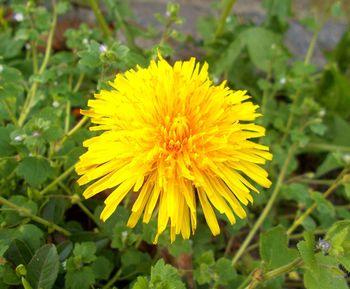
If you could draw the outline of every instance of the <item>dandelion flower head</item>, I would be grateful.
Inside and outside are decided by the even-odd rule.
[[[231,224],[235,224],[235,217],[244,218],[246,213],[243,207],[253,202],[251,191],[258,192],[252,182],[267,188],[271,185],[266,171],[260,166],[272,158],[267,146],[255,143],[251,140],[265,135],[265,129],[252,122],[261,115],[256,112],[258,106],[249,101],[245,91],[234,91],[227,87],[225,81],[216,87],[209,78],[207,64],[200,65],[193,57],[188,61],[178,61],[171,65],[159,55],[158,60],[153,60],[147,68],[138,67],[116,75],[115,80],[110,83],[112,90],[103,90],[96,94],[94,99],[88,102],[89,109],[81,112],[89,117],[94,125],[89,128],[93,131],[102,131],[101,134],[83,142],[88,151],[82,155],[76,166],[76,171],[81,176],[78,181],[79,185],[89,184],[83,194],[87,199],[103,191],[110,190],[100,217],[104,221],[110,217],[128,193],[137,194],[127,225],[133,228],[141,217],[146,224],[153,216],[157,218],[157,229],[156,242],[159,236],[169,225],[171,242],[180,233],[185,240],[196,230],[198,205],[200,205],[207,223],[214,236],[220,233],[220,227],[214,209],[225,215]]]

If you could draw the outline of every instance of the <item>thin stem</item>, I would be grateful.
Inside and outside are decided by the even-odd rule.
[[[246,288],[247,289],[252,289],[256,288],[259,284],[265,281],[270,280],[285,274],[303,265],[304,263],[302,259],[298,258],[286,265],[273,270],[268,272],[264,274],[256,274],[260,276],[254,278],[254,274],[253,273],[252,280],[250,283]]]
[[[97,20],[105,36],[109,37],[111,36],[111,32],[105,19],[102,13],[96,0],[89,0],[89,4],[94,13]]]
[[[65,134],[60,142],[58,142],[57,146],[57,150],[59,150],[59,149],[68,138],[76,132],[87,122],[89,118],[87,116],[83,116],[85,117],[81,118],[79,122],[69,131]]]
[[[73,89],[73,92],[77,92],[79,89],[85,76],[83,73],[80,73],[79,77],[75,86]]]
[[[53,7],[53,17],[48,37],[47,44],[46,48],[43,62],[39,70],[38,75],[41,75],[45,70],[48,64],[52,48],[52,44],[54,33],[56,27],[57,19],[56,9],[54,5]],[[32,84],[31,88],[29,90],[28,94],[18,121],[18,125],[21,126],[23,125],[33,105],[34,99],[38,85],[38,81],[34,81]]]
[[[59,182],[58,185],[65,191],[73,204],[77,204],[84,213],[98,226],[99,226],[99,224],[95,217],[92,213],[83,203],[80,198],[81,197],[76,194],[74,195],[72,191],[66,186],[61,182]]]
[[[113,277],[109,280],[107,284],[102,287],[102,289],[107,289],[112,288],[110,287],[114,285],[114,284],[119,278],[122,272],[122,271],[120,268]]]
[[[81,201],[77,201],[76,203],[83,212],[98,226],[99,226],[99,224],[95,217],[92,213]]]
[[[226,20],[232,9],[237,0],[227,0],[227,4],[222,11],[222,13],[219,19],[219,22],[215,33],[216,37],[220,36],[224,31],[226,23]]]
[[[71,234],[69,231],[55,224],[33,214],[32,213],[29,209],[20,207],[8,200],[0,196],[0,203],[9,207],[15,210],[20,214],[24,216],[28,217],[34,221],[54,230],[59,232],[66,236],[70,236]]]
[[[64,129],[65,133],[68,133],[69,129],[70,118],[71,106],[70,100],[67,100],[66,107],[65,124]]]
[[[47,186],[41,191],[39,193],[40,195],[44,195],[45,194],[53,188],[60,182],[62,181],[67,177],[74,171],[75,165],[75,164],[69,168],[58,177],[54,180]]]
[[[8,114],[11,120],[15,125],[17,124],[17,120],[15,115],[12,111],[9,104],[8,103],[6,98],[3,98],[1,99],[6,111],[7,111]]]
[[[289,149],[281,170],[278,177],[276,184],[269,200],[256,222],[249,232],[243,243],[235,255],[232,260],[232,266],[234,266],[239,259],[244,253],[258,230],[265,220],[273,206],[275,201],[276,200],[280,190],[287,171],[288,166],[297,147],[294,143]]]
[[[312,206],[308,208],[305,212],[296,219],[287,231],[287,235],[289,235],[293,233],[298,226],[302,224],[307,217],[317,208],[317,204],[315,201]],[[338,188],[343,182],[343,177],[346,173],[347,171],[345,168],[339,175],[332,185],[324,192],[323,197],[326,198]]]
[[[321,27],[315,31],[308,47],[308,49],[304,59],[304,64],[309,64],[313,55],[320,30],[321,30]]]
[[[350,146],[342,146],[330,144],[322,143],[309,143],[303,148],[306,149],[316,150],[327,151],[337,151],[346,152],[350,152]]]

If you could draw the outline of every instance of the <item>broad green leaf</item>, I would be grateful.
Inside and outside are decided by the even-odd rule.
[[[113,269],[113,265],[107,258],[102,256],[98,256],[91,266],[94,272],[95,277],[96,279],[107,280],[110,274]]]
[[[33,289],[51,289],[57,277],[58,273],[59,263],[59,259],[56,248],[53,244],[47,244],[38,249],[33,257],[27,267],[27,279],[31,285]]]
[[[287,236],[286,231],[282,226],[278,226],[271,229],[261,235],[260,240],[259,249],[260,247],[260,255],[262,259],[267,270],[271,270],[280,267],[289,263],[298,257],[298,252],[294,249],[288,248],[288,240]]]
[[[150,267],[152,263],[152,260],[148,253],[141,252],[133,248],[130,248],[124,252],[121,257],[122,268],[123,267],[126,274],[135,272],[144,273],[148,273]]]
[[[5,29],[7,30],[2,30],[2,33],[0,33],[0,55],[4,58],[11,58],[17,56],[20,52],[23,46],[24,42],[23,40],[19,40],[14,37],[9,29]]]
[[[90,266],[84,266],[78,270],[70,271],[68,271],[65,277],[65,280],[66,288],[71,289],[89,289],[95,282],[95,278],[93,270]]]
[[[317,270],[314,268],[310,268],[306,267],[306,271],[304,275],[304,284],[307,289],[321,289],[319,288],[326,289],[348,289],[347,283],[344,277],[344,273],[339,269],[339,265],[335,258],[328,256],[324,256],[319,254],[315,256],[315,260],[317,264]]]
[[[221,285],[228,285],[229,282],[237,278],[237,273],[235,269],[232,265],[232,261],[228,259],[223,257],[219,259],[218,259],[216,263],[215,264],[215,271],[218,277],[217,278],[217,283]]]
[[[51,168],[50,164],[46,159],[33,157],[25,157],[20,163],[17,168],[16,172],[18,176],[22,177],[32,186],[37,187],[44,183],[52,174],[53,173],[53,169]]]
[[[33,252],[31,248],[24,242],[20,240],[16,239],[11,242],[9,247],[6,253],[5,257],[16,265],[24,264],[28,264],[33,256]]]
[[[49,198],[51,199],[47,202],[42,210],[42,216],[47,220],[57,224],[61,223],[63,221],[65,212],[66,209],[69,204],[68,200],[66,200],[62,198]]]
[[[256,67],[262,70],[267,71],[271,70],[274,59],[275,53],[277,53],[277,50],[280,50],[280,44],[281,42],[279,36],[271,31],[265,28],[259,27],[252,27],[245,30],[241,36],[244,40],[247,46],[248,52],[252,61]]]

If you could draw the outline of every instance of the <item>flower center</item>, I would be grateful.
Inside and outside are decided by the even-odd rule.
[[[181,150],[186,143],[187,143],[190,131],[189,126],[188,118],[185,116],[178,113],[175,117],[171,118],[170,116],[166,116],[165,120],[165,124],[163,128],[162,127],[163,133],[163,139],[165,148],[169,152],[177,152]]]

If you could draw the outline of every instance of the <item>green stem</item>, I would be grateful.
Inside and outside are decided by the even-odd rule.
[[[317,204],[315,201],[312,206],[308,208],[305,212],[296,219],[287,231],[287,235],[289,235],[293,233],[298,226],[302,224],[307,217],[317,208]],[[335,189],[339,187],[343,182],[343,177],[346,173],[347,171],[345,168],[339,175],[332,185],[323,193],[323,197],[326,198],[332,193],[333,193]]]
[[[333,151],[350,152],[350,146],[342,146],[330,144],[322,143],[309,143],[303,148],[306,149],[316,150],[327,151]]]
[[[58,177],[54,180],[47,186],[41,191],[39,193],[40,195],[44,195],[45,194],[52,189],[58,184],[66,178],[74,171],[75,165],[75,164],[69,168]]]
[[[227,4],[222,11],[222,13],[219,19],[219,22],[215,33],[216,37],[220,36],[224,31],[226,23],[226,20],[232,9],[237,0],[227,0]]]
[[[5,97],[1,99],[5,109],[7,112],[11,120],[15,125],[17,124],[17,120],[15,115],[12,111],[9,104],[8,103],[6,98]]]
[[[47,41],[47,45],[46,48],[43,62],[39,70],[38,75],[41,75],[45,70],[48,64],[52,48],[52,43],[55,30],[57,21],[57,18],[56,9],[54,5],[53,10],[53,17]],[[38,81],[34,81],[30,89],[29,90],[28,94],[18,121],[18,125],[21,126],[23,125],[31,109],[32,108],[38,85]]]
[[[83,73],[80,73],[79,77],[75,86],[73,89],[73,92],[77,92],[79,89],[85,76]]]
[[[273,270],[261,275],[256,278],[255,279],[252,275],[252,280],[248,286],[247,285],[246,289],[253,289],[257,287],[262,282],[270,280],[285,274],[303,265],[304,263],[302,259],[298,258],[286,265]]]
[[[69,129],[70,118],[71,106],[70,100],[67,100],[66,107],[65,124],[64,129],[65,133],[68,133]]]
[[[244,253],[258,230],[265,220],[269,213],[272,208],[281,188],[284,179],[287,172],[287,169],[294,153],[298,145],[293,144],[289,149],[281,170],[277,179],[277,181],[273,191],[269,200],[259,217],[252,228],[250,229],[249,233],[242,244],[237,252],[234,256],[232,260],[232,266],[234,266],[239,259]]]
[[[60,142],[58,142],[57,146],[57,150],[62,147],[63,143],[72,135],[76,132],[88,121],[89,117],[85,116],[71,129],[71,130],[66,133]]]
[[[107,23],[102,13],[96,0],[89,0],[89,4],[94,13],[97,20],[103,32],[106,37],[110,37],[112,35]]]
[[[20,214],[24,216],[28,217],[34,221],[54,230],[59,232],[66,236],[70,236],[71,234],[69,231],[55,224],[44,219],[33,214],[32,213],[29,209],[20,207],[8,200],[2,197],[0,197],[0,203],[9,207],[15,210]]]
[[[92,213],[83,203],[80,198],[81,197],[76,194],[74,195],[72,191],[66,186],[61,182],[59,182],[58,185],[66,192],[68,196],[71,200],[72,204],[77,204],[84,213],[98,226],[99,226],[99,224],[95,217]]]
[[[119,278],[122,272],[122,271],[120,268],[113,277],[109,280],[107,284],[102,287],[102,289],[107,289],[112,288],[110,287],[114,285],[114,284]]]

